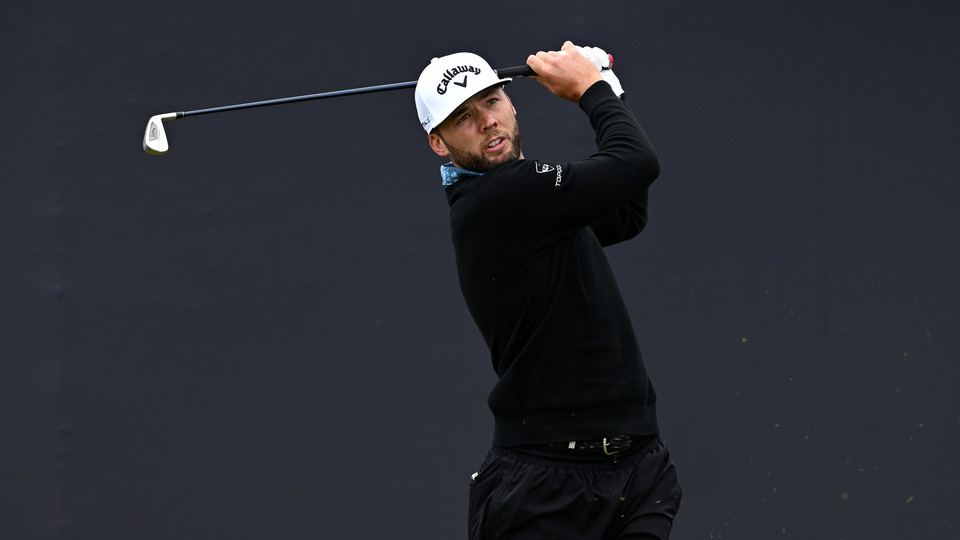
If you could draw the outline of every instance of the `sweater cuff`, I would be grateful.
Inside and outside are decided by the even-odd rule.
[[[614,93],[610,85],[604,79],[596,82],[587,89],[581,97],[578,104],[583,111],[589,113],[592,108],[599,102],[606,98],[612,97],[618,99]]]

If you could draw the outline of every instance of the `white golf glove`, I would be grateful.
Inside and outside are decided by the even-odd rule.
[[[614,73],[612,69],[610,57],[606,52],[597,47],[586,47],[576,46],[577,50],[595,64],[600,71],[603,78],[611,87],[616,95],[622,98],[624,91],[619,80]]]

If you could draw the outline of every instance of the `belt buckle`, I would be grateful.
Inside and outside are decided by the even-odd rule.
[[[608,444],[607,439],[605,436],[602,440],[602,449],[604,453],[604,454],[609,456],[614,455],[620,452],[620,450],[608,451]]]
[[[619,435],[609,439],[604,437],[602,440],[602,448],[605,455],[612,456],[622,452],[632,447],[634,442],[633,438],[629,435]],[[611,450],[612,446],[616,448],[615,450]]]

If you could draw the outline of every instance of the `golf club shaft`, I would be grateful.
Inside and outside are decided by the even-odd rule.
[[[321,99],[394,90],[416,87],[417,81],[404,82],[365,87],[297,96],[209,108],[180,112],[176,112],[176,118],[180,118],[243,109],[253,108]],[[498,76],[502,78],[530,76],[535,75],[534,71],[527,65],[496,69]]]

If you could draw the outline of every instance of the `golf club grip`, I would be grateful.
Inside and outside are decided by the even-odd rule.
[[[533,76],[537,75],[535,71],[527,65],[517,66],[497,69],[495,70],[498,76],[502,78]],[[602,68],[605,69],[612,69],[613,63],[613,55],[608,55],[610,63],[608,68]]]
[[[495,70],[498,76],[502,78],[533,76],[537,74],[527,65],[520,65],[522,66],[517,66],[497,69]]]

